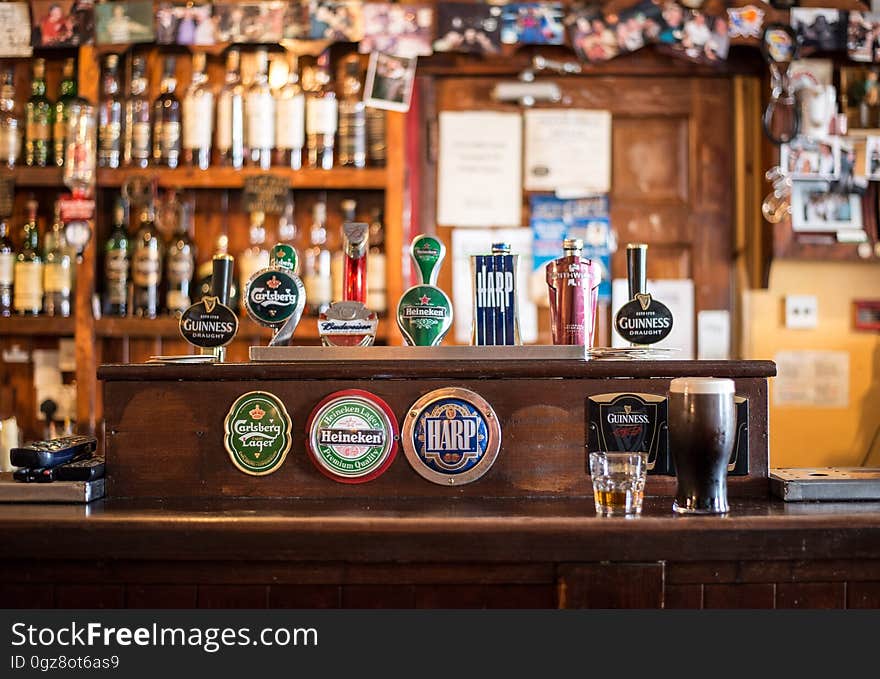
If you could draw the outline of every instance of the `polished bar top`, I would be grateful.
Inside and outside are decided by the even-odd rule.
[[[597,517],[591,500],[536,500],[440,499],[365,501],[317,501],[241,500],[181,503],[105,500],[86,505],[0,504],[0,535],[7,558],[340,561],[360,562],[651,561],[673,559],[677,561],[880,558],[880,502],[823,503],[789,503],[768,499],[732,499],[728,516],[674,516],[669,497],[649,497],[642,516],[630,519]]]

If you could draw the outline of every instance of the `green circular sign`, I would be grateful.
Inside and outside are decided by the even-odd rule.
[[[264,475],[274,472],[282,465],[291,446],[292,422],[282,402],[270,392],[254,391],[241,396],[232,404],[224,422],[224,445],[233,463],[240,471],[252,475]]]
[[[248,281],[245,296],[245,305],[249,316],[256,322],[265,326],[280,326],[297,312],[301,312],[305,304],[305,289],[298,276],[286,270],[278,268],[268,268],[255,273]]]

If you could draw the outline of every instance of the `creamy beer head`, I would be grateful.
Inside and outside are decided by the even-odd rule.
[[[734,383],[733,379],[705,377],[684,377],[671,380],[669,390],[670,393],[690,394],[721,395],[734,395]]]

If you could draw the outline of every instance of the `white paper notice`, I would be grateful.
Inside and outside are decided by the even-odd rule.
[[[663,340],[650,346],[661,348],[679,349],[671,358],[678,359],[693,359],[695,355],[694,346],[694,325],[695,321],[694,304],[694,288],[693,281],[689,279],[674,279],[652,280],[648,279],[647,284],[647,291],[668,307],[673,314],[673,328],[669,335]],[[626,279],[613,279],[612,284],[612,320],[620,308],[628,301],[628,283]],[[612,327],[612,346],[621,348],[631,346]]]
[[[536,305],[529,298],[527,283],[532,266],[532,231],[528,228],[488,230],[458,229],[452,231],[452,256],[454,327],[454,336],[457,343],[470,344],[471,339],[473,312],[473,286],[470,264],[470,255],[490,253],[492,242],[505,242],[510,244],[512,253],[519,255],[516,279],[521,340],[525,343],[532,343],[538,340],[537,313]]]
[[[699,312],[697,318],[697,328],[698,340],[697,344],[698,360],[728,360],[730,356],[731,333],[730,324],[730,313],[726,310],[705,310]]]
[[[777,365],[777,375],[773,382],[773,406],[807,406],[837,408],[846,408],[849,404],[849,353],[840,351],[782,351],[775,355],[774,360]]]
[[[1,2],[0,7],[0,57],[9,57],[30,56],[33,52],[30,42],[31,34],[29,29],[30,23],[29,2]]]
[[[611,112],[598,110],[549,110],[539,109],[525,111],[526,132],[525,153],[525,189],[532,191],[554,191],[566,197],[584,196],[593,193],[606,193],[610,191],[611,175]]]
[[[438,191],[438,223],[450,226],[485,227],[496,226],[520,226],[522,222],[522,191],[521,168],[522,144],[522,120],[519,113],[477,112],[443,112],[439,114],[439,129],[440,141]]]

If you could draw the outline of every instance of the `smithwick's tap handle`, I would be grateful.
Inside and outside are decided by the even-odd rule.
[[[232,256],[225,254],[216,254],[212,260],[212,268],[211,295],[217,298],[221,304],[228,306],[232,283],[234,261]]]
[[[425,235],[419,235],[413,241],[411,247],[411,255],[420,277],[420,283],[424,285],[436,285],[440,268],[446,254],[446,247],[440,240],[434,237]]]
[[[628,244],[626,253],[627,259],[628,290],[629,294],[628,299],[633,300],[637,294],[645,294],[647,286],[646,280],[647,270],[646,262],[648,245],[646,244]]]

